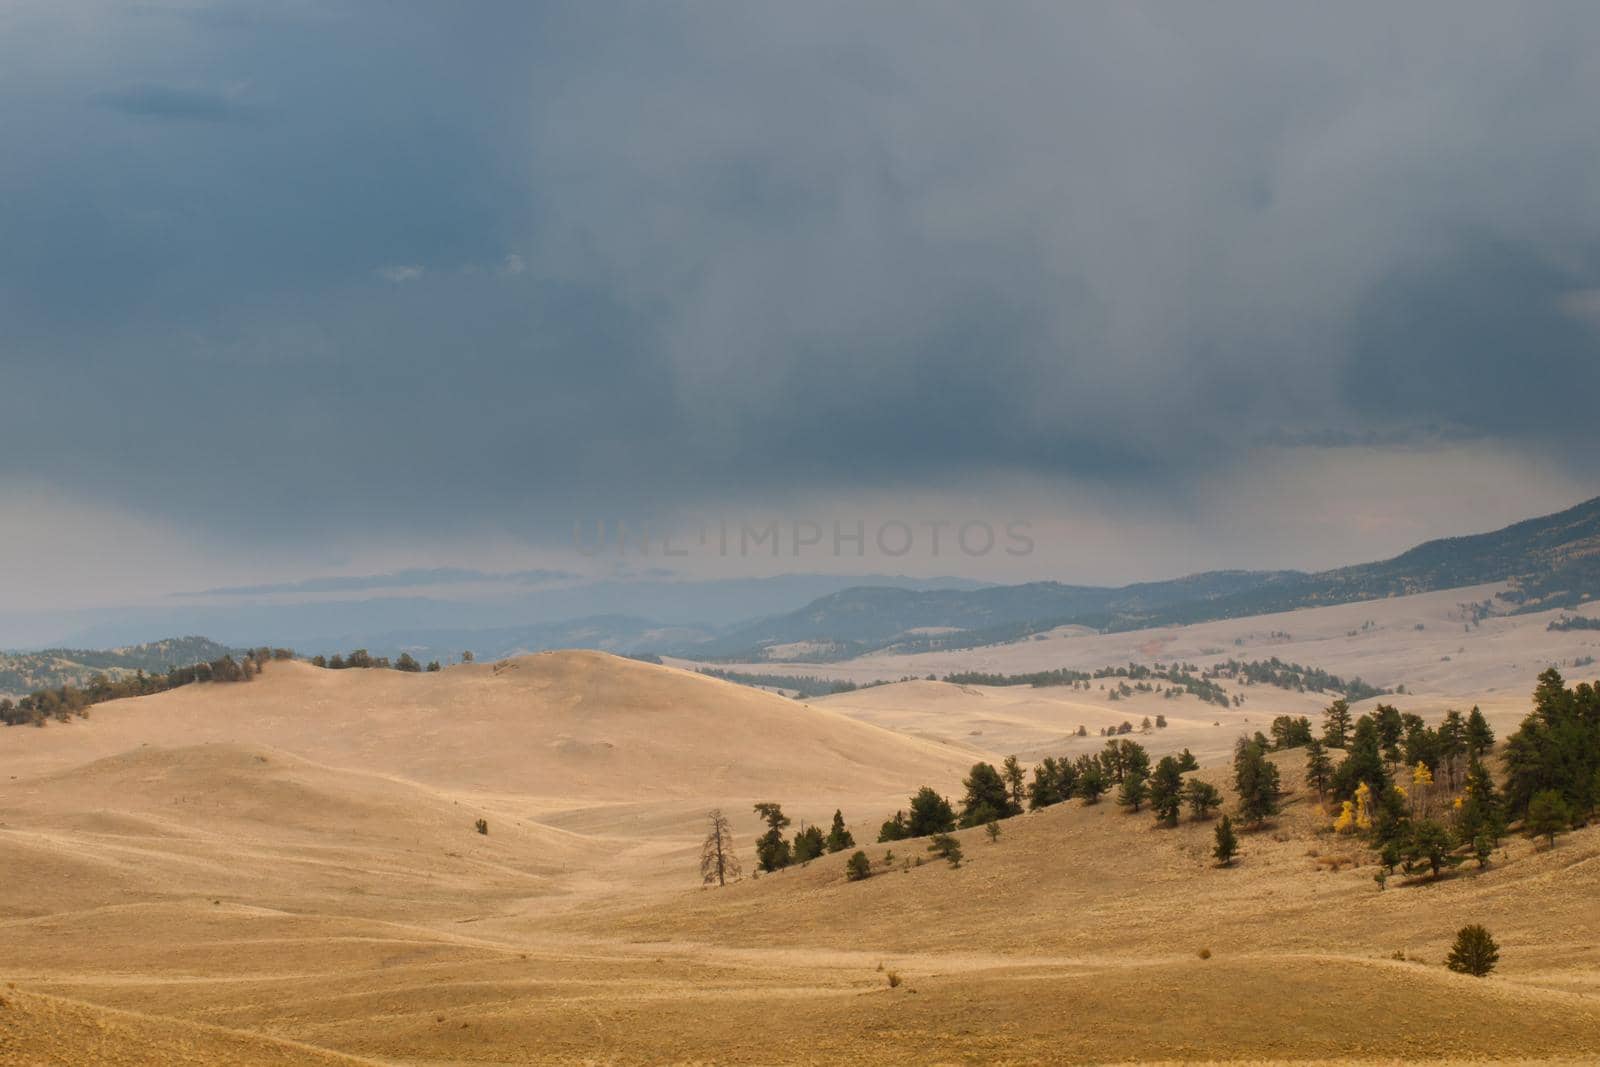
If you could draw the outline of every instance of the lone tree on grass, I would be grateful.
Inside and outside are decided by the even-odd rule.
[[[1525,831],[1533,837],[1545,837],[1549,846],[1553,846],[1556,834],[1566,831],[1571,822],[1571,812],[1561,795],[1554,790],[1545,790],[1534,795],[1529,804],[1524,824]]]
[[[857,881],[864,880],[871,876],[871,863],[864,851],[857,850],[849,858],[846,863],[846,877],[848,881]]]
[[[721,887],[730,879],[737,880],[740,875],[740,867],[733,849],[730,823],[719,809],[713,809],[708,815],[708,832],[702,849],[701,870],[704,884],[709,884],[714,881]]]
[[[829,834],[826,839],[826,848],[829,853],[835,853],[854,846],[855,842],[853,837],[846,828],[841,811],[836,809],[833,818]]]
[[[1478,977],[1486,976],[1493,970],[1499,958],[1499,948],[1485,927],[1474,924],[1463,927],[1458,933],[1447,959],[1447,967],[1453,971]]]
[[[1213,850],[1213,855],[1223,867],[1231,866],[1238,849],[1237,839],[1233,830],[1231,817],[1224,815],[1214,832],[1215,836],[1215,846]]]

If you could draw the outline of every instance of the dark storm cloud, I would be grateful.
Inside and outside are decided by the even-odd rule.
[[[1587,113],[1600,91],[1599,16],[1590,5],[1227,6],[1057,5],[349,5],[322,7],[233,4],[69,20],[51,5],[21,5],[0,37],[0,134],[13,149],[0,173],[1,476],[111,495],[264,539],[400,520],[439,528],[768,487],[940,486],[959,474],[996,470],[1167,488],[1266,439],[1287,446],[1487,435],[1517,446],[1597,435],[1581,404],[1599,383],[1600,137]]]

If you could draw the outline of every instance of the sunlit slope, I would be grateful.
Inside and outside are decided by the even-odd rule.
[[[728,795],[898,791],[909,781],[942,779],[969,761],[945,747],[900,735],[770,694],[686,672],[593,652],[556,652],[420,675],[384,670],[324,670],[297,663],[276,663],[252,683],[202,685],[96,707],[89,721],[7,733],[0,765],[16,771],[57,769],[142,746],[176,747],[215,742],[267,745],[325,765],[393,776],[444,789],[537,797],[626,799]]]

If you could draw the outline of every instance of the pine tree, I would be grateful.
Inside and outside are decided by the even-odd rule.
[[[1461,779],[1462,760],[1467,755],[1467,725],[1460,712],[1452,709],[1446,712],[1437,732],[1439,760],[1445,773],[1447,787],[1454,790]]]
[[[1480,758],[1491,750],[1495,741],[1494,734],[1479,707],[1474,706],[1468,716],[1466,728],[1466,743],[1469,754],[1474,758]]]
[[[1238,849],[1237,839],[1234,833],[1230,816],[1224,815],[1214,831],[1215,843],[1213,855],[1222,866],[1231,866]]]
[[[1429,871],[1431,878],[1437,879],[1442,868],[1457,866],[1463,859],[1453,854],[1455,843],[1448,831],[1440,824],[1431,820],[1423,820],[1412,827],[1411,836],[1402,850],[1405,871],[1409,874],[1419,873],[1424,870]]]
[[[1410,831],[1410,812],[1406,793],[1397,786],[1391,785],[1376,796],[1372,812],[1372,828],[1374,839],[1380,843],[1402,840]]]
[[[1067,798],[1071,793],[1070,785],[1064,790],[1063,770],[1070,774],[1072,769],[1070,764],[1060,763],[1053,757],[1045,757],[1041,764],[1037,765],[1033,771],[1033,780],[1028,789],[1028,805],[1031,810],[1053,805]]]
[[[855,842],[853,837],[846,828],[841,811],[836,809],[826,841],[826,848],[829,853],[835,853],[854,846]]]
[[[1098,762],[1094,762],[1087,765],[1079,777],[1077,791],[1087,805],[1097,804],[1110,785]]]
[[[1556,835],[1566,830],[1571,824],[1571,812],[1562,796],[1554,790],[1545,790],[1535,795],[1530,802],[1524,822],[1524,829],[1530,836],[1546,838],[1548,845],[1553,846]]]
[[[1012,754],[1003,761],[1002,774],[1009,790],[1011,807],[1010,814],[1020,814],[1024,809],[1024,803],[1027,797],[1024,772],[1016,756]]]
[[[1351,723],[1351,715],[1348,703],[1344,698],[1335,700],[1324,712],[1324,729],[1323,744],[1330,748],[1344,749],[1347,745]]]
[[[1346,748],[1346,755],[1335,771],[1333,781],[1333,794],[1340,799],[1351,799],[1361,784],[1366,784],[1372,793],[1379,793],[1389,784],[1390,778],[1381,753],[1381,745],[1376,722],[1371,716],[1363,715],[1356,721],[1353,733]]]
[[[978,825],[1013,814],[1010,796],[1005,779],[990,763],[980,762],[973,766],[963,784],[965,791],[959,825],[965,827]]]
[[[1379,704],[1374,709],[1373,715],[1376,725],[1383,757],[1389,764],[1397,764],[1401,761],[1402,755],[1399,747],[1405,731],[1405,724],[1400,712],[1396,707],[1386,704]]]
[[[1118,804],[1131,808],[1132,812],[1137,813],[1144,801],[1148,798],[1150,791],[1148,781],[1145,777],[1129,773],[1125,776],[1119,789],[1118,798]]]
[[[1195,820],[1204,820],[1222,803],[1222,797],[1217,788],[1209,783],[1197,780],[1189,780],[1184,787],[1183,794],[1192,816]]]
[[[930,787],[923,786],[910,800],[910,814],[907,824],[907,837],[920,837],[952,830],[957,826],[953,809],[948,800],[942,797]]]
[[[768,829],[756,843],[757,866],[764,872],[772,872],[787,866],[792,862],[790,845],[784,838],[782,831],[791,822],[782,812],[778,803],[765,802],[754,804],[754,811],[766,821]]]
[[[1472,841],[1484,836],[1493,845],[1504,833],[1504,818],[1501,801],[1491,774],[1479,760],[1473,759],[1468,767],[1463,796],[1457,800],[1457,828],[1463,839]]]
[[[1463,927],[1458,933],[1447,959],[1447,966],[1452,971],[1479,977],[1487,976],[1495,967],[1499,958],[1499,947],[1484,926],[1474,924]]]
[[[713,880],[720,886],[725,885],[728,880],[737,880],[740,874],[740,866],[734,851],[730,823],[719,809],[713,809],[708,815],[708,832],[702,849],[701,870],[704,883],[709,885]]]
[[[903,840],[911,836],[904,811],[898,811],[881,825],[879,835],[877,839],[879,843]]]
[[[819,827],[814,825],[804,826],[794,836],[792,848],[792,863],[805,863],[823,854],[826,848],[826,841]]]
[[[1535,795],[1548,790],[1558,793],[1568,809],[1569,818],[1586,814],[1596,805],[1595,785],[1600,781],[1600,691],[1585,683],[1574,690],[1566,688],[1559,673],[1552,668],[1542,673],[1534,695],[1534,710],[1505,743],[1506,797],[1508,810],[1514,814],[1527,811]]]
[[[1187,747],[1183,749],[1178,758],[1179,770],[1186,773],[1196,771],[1200,768],[1199,767],[1197,760]]]
[[[1319,798],[1324,797],[1332,779],[1333,771],[1332,763],[1322,743],[1314,739],[1307,744],[1306,778],[1308,785],[1316,790]]]
[[[1260,824],[1278,811],[1276,799],[1279,789],[1279,773],[1277,767],[1266,756],[1263,742],[1240,737],[1236,746],[1234,764],[1235,788],[1239,798],[1239,812],[1248,823]]]
[[[1183,801],[1183,779],[1177,760],[1171,756],[1165,756],[1158,762],[1150,784],[1150,804],[1158,822],[1168,826],[1176,826]]]

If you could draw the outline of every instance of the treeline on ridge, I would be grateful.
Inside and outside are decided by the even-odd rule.
[[[98,673],[83,687],[69,686],[38,690],[19,700],[0,699],[0,722],[7,726],[29,724],[42,727],[50,718],[64,723],[74,716],[86,717],[93,705],[123,698],[154,694],[198,682],[248,682],[267,661],[293,659],[293,650],[262,647],[245,653],[237,659],[230,653],[211,661],[183,667],[170,667],[164,674],[147,674],[141,669],[129,677],[115,680]]]
[[[413,673],[425,671],[430,673],[442,670],[440,662],[436,660],[430,661],[425,667],[408,652],[403,652],[392,661],[388,657],[373,656],[365,648],[353,650],[346,655],[335,654],[330,657],[319,654],[308,660],[312,666],[327,669],[389,669]],[[462,662],[467,663],[473,662],[473,653],[462,652]]]

